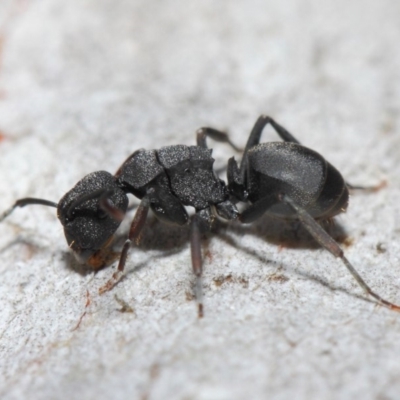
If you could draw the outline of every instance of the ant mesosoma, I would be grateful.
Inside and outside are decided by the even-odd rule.
[[[64,231],[68,245],[78,260],[96,270],[105,266],[115,259],[115,254],[110,250],[113,235],[125,216],[128,206],[127,194],[132,194],[141,200],[134,217],[120,255],[117,270],[109,281],[100,289],[100,293],[110,290],[122,276],[129,249],[133,242],[137,242],[150,208],[162,222],[179,225],[190,223],[190,240],[192,265],[196,280],[194,291],[198,306],[198,316],[203,317],[202,289],[201,280],[202,272],[201,233],[209,231],[216,214],[226,220],[237,220],[243,223],[251,223],[267,214],[280,218],[300,221],[311,235],[321,246],[340,259],[363,290],[383,305],[393,310],[400,311],[400,307],[382,298],[371,290],[345,256],[336,241],[316,221],[329,219],[346,210],[351,186],[346,183],[340,173],[318,153],[301,145],[288,131],[268,116],[260,116],[253,128],[247,142],[240,165],[232,158],[228,160],[227,175],[228,184],[218,178],[213,168],[212,150],[207,147],[206,138],[227,143],[237,150],[226,133],[210,128],[203,128],[197,131],[197,146],[175,145],[167,146],[157,150],[137,150],[125,161],[114,176],[104,170],[85,175],[58,203],[36,198],[24,198],[16,201],[14,205],[0,216],[0,223],[16,208],[36,204],[55,207]],[[267,123],[273,127],[284,142],[260,143],[261,134]],[[240,214],[236,206],[237,202],[243,202],[248,206]],[[185,205],[195,208],[195,213],[192,217],[188,216]]]

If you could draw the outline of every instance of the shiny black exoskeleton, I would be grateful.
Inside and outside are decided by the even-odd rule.
[[[318,153],[299,144],[297,140],[282,127],[269,117],[262,116],[257,121],[250,136],[239,168],[233,157],[228,161],[228,180],[230,193],[239,200],[252,203],[241,215],[241,221],[248,223],[253,222],[265,213],[281,218],[290,219],[298,219],[298,214],[288,203],[279,199],[279,194],[285,195],[302,208],[315,219],[328,219],[347,209],[349,194],[347,186],[340,173]],[[269,122],[285,142],[279,142],[259,143],[262,130]]]
[[[213,168],[214,160],[206,143],[207,137],[226,143],[237,149],[230,141],[227,134],[211,128],[202,128],[197,133],[197,146],[176,145],[164,147],[158,150],[137,150],[124,162],[115,175],[102,171],[91,173],[78,182],[57,204],[43,199],[28,198],[20,199],[0,217],[0,222],[17,207],[35,204],[57,207],[58,216],[63,226],[67,243],[79,261],[98,269],[114,260],[116,255],[111,250],[112,237],[126,214],[128,203],[127,194],[132,194],[141,200],[132,222],[127,239],[120,254],[117,273],[100,289],[101,293],[111,289],[118,281],[123,272],[129,248],[136,242],[145,223],[149,208],[163,222],[181,225],[190,223],[190,236],[193,270],[196,276],[195,296],[197,300],[199,317],[203,315],[201,279],[202,271],[201,242],[201,232],[209,230],[216,215],[228,220],[238,220],[243,223],[251,223],[266,213],[281,218],[299,220],[316,240],[326,249],[341,260],[365,292],[387,307],[400,312],[400,307],[383,299],[372,291],[345,257],[340,247],[316,221],[330,218],[346,210],[348,204],[349,188],[339,172],[319,154],[303,146],[285,129],[268,116],[261,116],[257,121],[247,142],[240,165],[232,157],[228,162],[228,185],[218,177]],[[260,143],[261,134],[266,124],[271,124],[284,142]],[[196,213],[190,218],[184,206],[194,207]],[[239,202],[246,203],[243,212],[239,213],[235,205]]]

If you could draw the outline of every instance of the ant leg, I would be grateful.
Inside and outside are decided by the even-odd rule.
[[[286,142],[296,143],[299,144],[300,142],[291,134],[283,127],[277,123],[270,117],[265,115],[261,115],[257,120],[251,132],[247,142],[245,151],[252,147],[256,146],[260,141],[261,135],[266,125],[270,123],[282,140]]]
[[[251,205],[240,214],[238,218],[242,223],[251,223],[260,218],[270,207],[279,202],[278,198],[277,198],[276,194],[271,194],[259,200]]]
[[[23,198],[18,200],[17,200],[12,207],[11,207],[0,215],[0,222],[1,222],[7,217],[18,207],[23,207],[27,205],[41,205],[53,207],[57,208],[58,204],[47,200],[35,198]]]
[[[301,143],[290,133],[282,126],[280,125],[271,118],[267,117],[268,118],[270,123],[278,134],[285,142],[289,142],[299,144]]]
[[[198,314],[199,318],[202,318],[204,314],[203,309],[203,294],[201,280],[201,276],[203,272],[203,261],[201,255],[201,236],[199,223],[198,219],[195,215],[192,219],[190,226],[190,248],[192,256],[192,262],[193,272],[196,277],[196,281],[194,290],[194,294],[197,302],[197,306]]]
[[[99,294],[103,294],[108,291],[112,289],[118,282],[121,278],[123,274],[124,269],[129,250],[133,242],[137,244],[140,238],[140,234],[142,229],[145,224],[149,209],[150,205],[149,199],[145,196],[142,200],[136,211],[135,215],[130,227],[128,238],[125,242],[121,253],[118,265],[117,270],[112,276],[106,284],[99,289]]]
[[[292,209],[296,212],[299,219],[308,231],[318,243],[336,257],[341,259],[343,263],[365,293],[377,300],[378,303],[392,310],[400,312],[400,306],[394,304],[384,299],[374,292],[372,290],[365,282],[344,255],[343,251],[335,240],[318,224],[314,218],[301,207],[296,204],[292,199],[285,195],[281,195],[281,201],[291,206]]]
[[[201,318],[204,316],[203,310],[202,289],[202,272],[203,270],[202,265],[201,242],[201,233],[211,230],[212,223],[215,215],[211,207],[200,210],[196,210],[196,214],[191,218],[190,227],[190,236],[191,252],[192,266],[195,277],[195,284],[194,293],[198,309],[198,317]]]
[[[244,180],[247,164],[247,160],[246,155],[249,149],[260,143],[261,135],[264,129],[267,124],[271,124],[271,125],[282,139],[286,142],[296,143],[299,144],[299,141],[284,128],[273,120],[271,117],[265,115],[261,115],[257,120],[253,127],[246,144],[242,160],[240,167],[240,172],[243,180]]]
[[[110,202],[109,197],[112,192],[108,191],[106,191],[100,196],[99,200],[99,204],[100,208],[116,221],[120,222],[124,219],[125,215],[125,212],[117,208],[114,204]]]
[[[347,182],[346,181],[346,185],[349,190],[356,191],[363,191],[369,193],[377,192],[387,186],[387,182],[386,180],[382,180],[379,184],[372,186],[363,186],[353,185]]]
[[[201,318],[204,316],[203,308],[202,291],[202,263],[201,244],[201,240],[200,223],[199,218],[196,213],[192,218],[190,228],[190,235],[191,253],[192,265],[193,271],[195,275],[195,285],[194,292],[197,303],[198,309],[198,317]]]
[[[197,145],[203,148],[207,148],[206,138],[209,137],[215,141],[229,144],[234,150],[238,152],[242,152],[243,150],[236,146],[230,139],[228,134],[224,132],[208,127],[204,127],[199,129],[196,133]]]

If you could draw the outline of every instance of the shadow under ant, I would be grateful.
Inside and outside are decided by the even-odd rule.
[[[243,246],[235,237],[251,235],[270,243],[287,248],[304,249],[316,249],[321,248],[298,221],[285,221],[265,215],[261,219],[250,225],[244,225],[237,222],[226,222],[219,219],[215,219],[212,231],[203,235],[202,246],[204,255],[213,237],[217,236],[228,245],[241,251],[251,257],[256,257],[264,266],[273,263],[279,263],[279,254],[276,259],[269,259],[249,246]],[[134,273],[149,266],[151,260],[157,259],[180,253],[190,243],[190,230],[188,225],[182,227],[170,225],[161,222],[153,215],[149,215],[146,224],[143,228],[139,244],[132,247],[130,257],[134,258],[135,249],[139,248],[141,252],[152,251],[157,251],[161,254],[150,255],[148,259],[126,269],[125,273],[121,280]],[[286,270],[316,282],[333,290],[339,290],[355,297],[366,299],[361,296],[354,295],[345,288],[333,286],[326,281],[304,271],[300,271],[289,266],[282,266]],[[98,272],[85,265],[79,264],[71,252],[65,252],[64,257],[66,267],[83,276]],[[345,231],[341,224],[324,221],[323,225],[336,240],[346,237]],[[113,245],[114,249],[121,249],[126,237],[126,232],[120,231],[116,235]],[[114,262],[104,268],[110,267],[117,264]],[[227,230],[234,235],[226,234]],[[188,269],[191,263],[188,259]],[[131,260],[130,264],[135,263]]]
[[[234,232],[240,236],[244,234],[251,234],[266,239],[267,242],[282,245],[278,238],[280,235],[284,240],[284,244],[286,248],[309,249],[313,250],[322,249],[312,238],[304,228],[300,225],[298,230],[298,224],[291,222],[274,221],[278,224],[271,223],[267,229],[253,226],[247,226],[231,224],[230,228],[230,232]],[[278,254],[276,259],[267,258],[265,254],[248,246],[243,246],[237,238],[226,233],[225,228],[219,232],[218,237],[230,246],[237,249],[242,253],[246,253],[249,257],[256,258],[264,267],[272,264],[278,264],[287,272],[317,283],[333,291],[338,291],[346,294],[351,297],[374,303],[373,300],[361,294],[354,293],[351,289],[333,284],[329,282],[325,279],[314,274],[281,262]],[[341,237],[345,234],[345,230],[338,224],[334,225],[333,235]],[[291,230],[287,228],[294,223],[295,229]],[[265,217],[266,222],[275,218]],[[263,225],[263,218],[259,223]],[[330,223],[329,228],[333,227]]]
[[[286,271],[293,273],[318,283],[332,290],[343,292],[356,298],[372,301],[361,295],[357,295],[342,287],[333,285],[325,280],[307,272],[292,268],[288,265],[282,265],[278,258],[273,260],[248,246],[244,246],[235,237],[251,235],[270,243],[287,248],[300,249],[316,249],[321,248],[298,221],[286,221],[266,215],[252,224],[244,225],[237,222],[226,222],[216,218],[211,232],[203,235],[203,254],[214,236],[218,237],[228,245],[241,251],[251,257],[255,257],[264,265],[275,263],[280,263]],[[188,225],[182,227],[170,225],[161,222],[153,215],[149,215],[147,222],[143,229],[139,245],[132,246],[131,258],[134,254],[135,248],[139,248],[141,252],[148,251],[158,251],[162,254],[152,255],[146,260],[141,262],[126,270],[123,280],[128,276],[147,267],[152,260],[180,253],[189,244],[190,230]],[[64,266],[82,276],[98,272],[85,265],[79,263],[70,251],[64,251],[63,256]],[[19,235],[0,249],[0,254],[16,246],[25,245],[34,252],[45,250],[44,246],[39,246],[32,241]],[[335,240],[343,243],[346,236],[345,229],[338,223],[330,221],[322,221],[323,226]],[[125,231],[121,231],[116,234],[113,246],[116,250],[121,248],[127,236]],[[110,267],[114,262],[104,268]],[[229,235],[227,231],[234,235]],[[188,268],[190,263],[188,259]]]

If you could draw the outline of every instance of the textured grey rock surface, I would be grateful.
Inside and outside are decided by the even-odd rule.
[[[400,52],[400,5],[398,1],[257,1],[216,3],[208,0],[187,2],[168,1],[44,0],[35,2],[10,0],[0,2],[0,211],[10,206],[18,197],[35,196],[57,201],[85,174],[98,170],[115,171],[127,156],[138,148],[150,149],[172,144],[194,145],[196,128],[206,125],[229,130],[236,144],[243,146],[254,121],[262,112],[272,115],[306,145],[320,152],[353,183],[373,184],[386,179],[387,187],[374,194],[354,194],[348,213],[336,219],[335,237],[348,237],[344,242],[346,254],[369,284],[383,296],[400,304],[400,189]],[[191,295],[192,278],[187,230],[171,229],[150,218],[140,248],[132,250],[125,279],[111,292],[99,297],[98,290],[113,273],[109,267],[94,275],[77,268],[70,256],[53,208],[33,207],[18,210],[0,226],[0,398],[61,399],[75,397],[86,399],[263,399],[267,398],[326,399],[396,399],[400,390],[400,315],[368,302],[341,263],[316,246],[304,232],[293,233],[288,225],[265,218],[252,226],[218,225],[216,234],[206,240],[204,274],[205,318],[198,321]],[[217,168],[222,168],[234,152],[222,144],[214,145]],[[122,313],[117,298],[129,303],[135,313]],[[264,140],[276,140],[276,135],[268,129]],[[128,220],[121,227],[121,238],[128,228]]]

